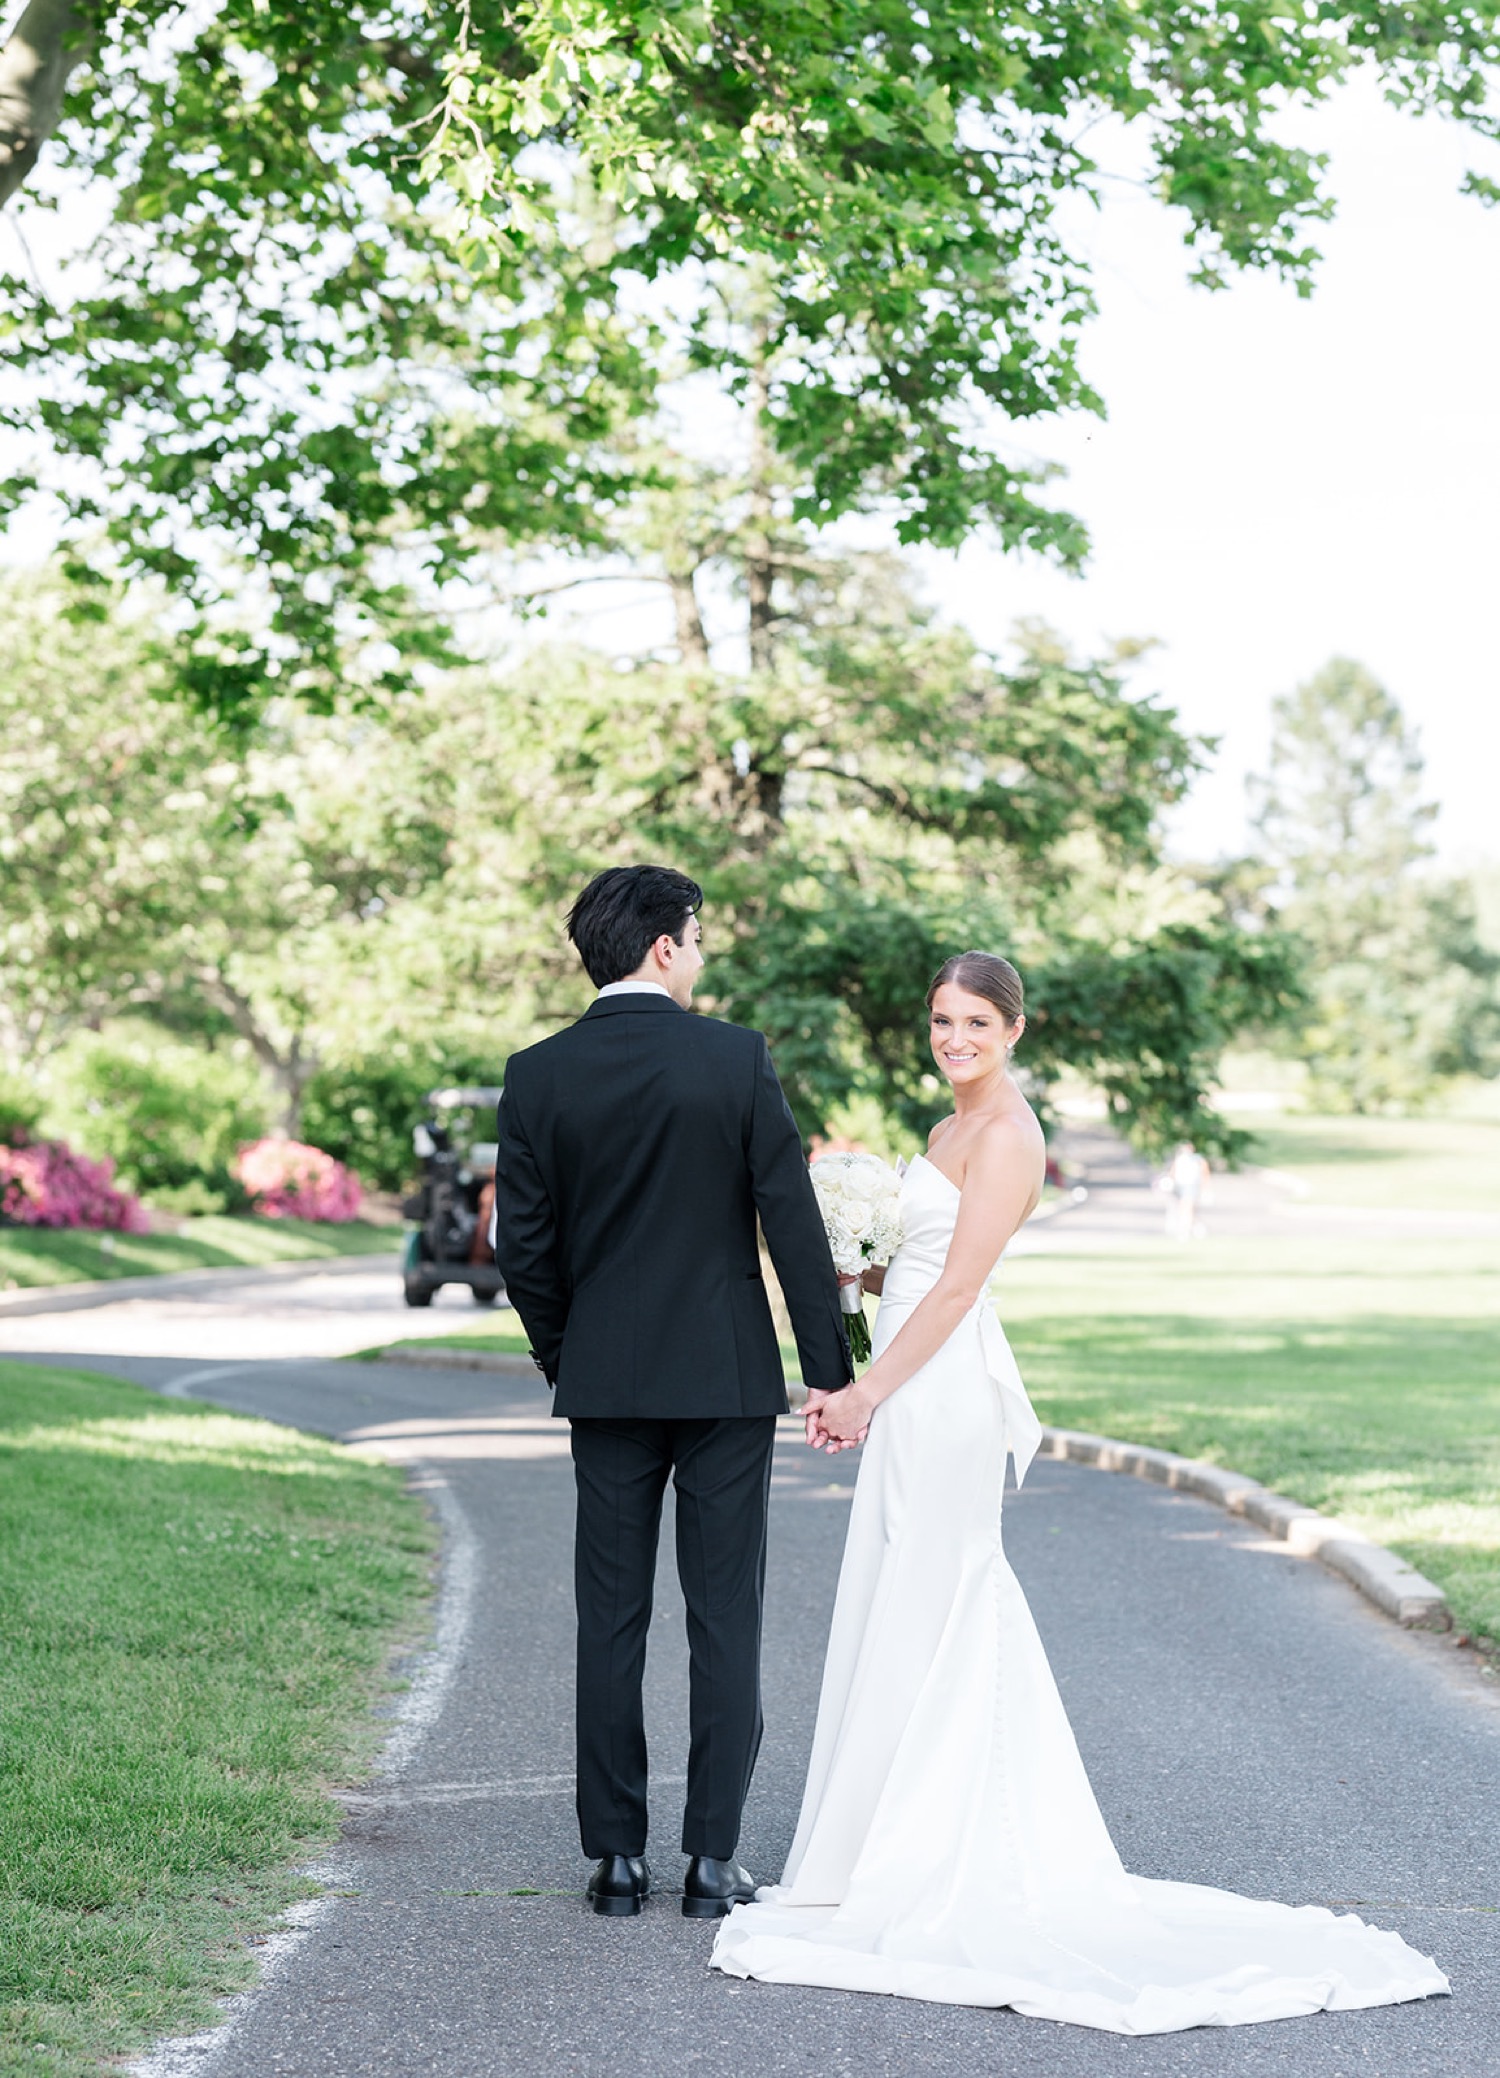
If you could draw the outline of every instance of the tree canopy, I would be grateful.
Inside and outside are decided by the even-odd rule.
[[[0,589],[0,1056],[44,1060],[78,1027],[140,1011],[184,1032],[238,1034],[265,1070],[288,1124],[322,1058],[352,1031],[393,1028],[400,1015],[381,990],[422,985],[422,950],[408,947],[403,965],[382,948],[409,928],[409,899],[439,880],[448,864],[444,777],[396,754],[405,739],[399,714],[380,730],[288,711],[265,718],[253,741],[229,755],[219,731],[173,692],[147,612],[116,620],[71,617],[66,585],[53,577]]]
[[[16,1026],[3,1050],[42,1058],[82,1025],[144,1015],[183,1036],[247,1042],[292,1125],[305,1101],[323,1123],[368,1112],[363,1159],[394,1166],[386,1124],[440,1058],[495,1076],[509,1051],[584,1008],[590,991],[562,928],[580,882],[604,862],[661,855],[696,875],[708,892],[705,1008],[763,1027],[806,1135],[864,1104],[906,1132],[932,1124],[944,1099],[928,1057],[922,991],[942,956],[975,943],[1006,947],[1027,974],[1034,1007],[1024,1055],[1040,1094],[1067,1069],[1101,1084],[1124,1127],[1152,1146],[1184,1132],[1231,1152],[1235,1141],[1205,1103],[1221,1046],[1243,1023],[1284,1017],[1298,986],[1285,946],[1272,931],[1237,932],[1159,852],[1158,812],[1183,792],[1200,754],[1167,708],[1126,688],[1127,657],[1073,660],[1039,629],[1009,668],[921,612],[892,563],[875,558],[805,570],[770,670],[754,679],[653,659],[623,670],[590,651],[544,650],[513,671],[444,673],[426,693],[395,696],[382,716],[313,716],[284,699],[232,759],[208,717],[151,693],[152,651],[140,629],[71,625],[54,586],[9,590],[1,682],[0,825],[0,990]],[[82,707],[71,694],[85,675],[97,691]]]
[[[1080,359],[1092,289],[1064,209],[1111,179],[1097,138],[1137,137],[1129,167],[1179,213],[1197,277],[1212,286],[1245,267],[1311,282],[1317,224],[1331,208],[1321,159],[1279,135],[1281,117],[1369,63],[1401,103],[1446,112],[1488,139],[1500,15],[1452,0],[1167,5],[1164,0],[1071,0],[1045,11],[967,0],[930,11],[896,0],[550,0],[546,7],[474,0],[444,11],[408,0],[217,0],[205,8],[105,0],[29,0],[0,58],[0,200],[91,182],[110,202],[95,250],[75,270],[60,270],[41,241],[5,284],[0,315],[17,375],[6,417],[28,455],[5,489],[12,509],[50,500],[81,569],[158,577],[177,600],[178,672],[195,697],[231,717],[288,690],[315,705],[383,697],[449,648],[455,588],[536,547],[594,548],[624,500],[682,475],[652,442],[621,438],[694,380],[741,401],[791,520],[818,526],[853,512],[881,512],[906,542],[956,543],[974,529],[1073,562],[1085,536],[1007,434],[1065,408],[1098,406]]]
[[[1262,877],[1275,917],[1305,940],[1311,991],[1308,1014],[1296,1030],[1296,1052],[1307,1062],[1314,1101],[1334,1110],[1370,1111],[1416,1103],[1430,1097],[1441,1079],[1462,1072],[1493,1074],[1500,1065],[1500,957],[1481,938],[1472,893],[1461,880],[1433,871],[1430,831],[1437,807],[1422,797],[1423,762],[1417,737],[1392,695],[1363,667],[1348,659],[1336,659],[1274,705],[1270,770],[1257,784]]]

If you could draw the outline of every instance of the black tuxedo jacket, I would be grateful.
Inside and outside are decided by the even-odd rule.
[[[795,1125],[759,1033],[684,1011],[668,996],[652,992],[600,998],[576,1024],[510,1058],[498,1115],[496,1258],[511,1299],[555,1394],[555,1413],[583,1417],[700,1418],[785,1412],[784,1375],[758,1255],[757,1212],[791,1316],[806,1384],[837,1390],[853,1375],[836,1279]]]

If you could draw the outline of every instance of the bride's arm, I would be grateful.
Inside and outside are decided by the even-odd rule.
[[[837,1440],[849,1440],[866,1426],[873,1411],[937,1353],[981,1296],[988,1278],[1003,1249],[1035,1203],[1044,1153],[1040,1135],[1028,1120],[1003,1119],[990,1124],[970,1152],[954,1231],[942,1272],[888,1346],[858,1381],[821,1411],[824,1427]]]

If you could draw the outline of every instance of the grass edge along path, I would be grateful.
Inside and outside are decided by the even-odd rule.
[[[373,1706],[389,1688],[392,1651],[415,1643],[424,1625],[435,1533],[398,1471],[296,1431],[89,1375],[3,1362],[0,1369],[0,1907],[0,2072],[38,2078],[84,2078],[112,2058],[217,2017],[216,2001],[254,1981],[254,1943],[291,1901],[315,1889],[296,1869],[311,1850],[337,1835],[341,1815],[327,1788],[365,1774],[386,1729]]]
[[[398,1339],[375,1345],[351,1354],[349,1361],[367,1362],[398,1358],[409,1351],[453,1349],[461,1351],[528,1357],[530,1350],[529,1339],[522,1329],[497,1329],[486,1323],[470,1332],[458,1327],[445,1334],[413,1339]]]
[[[1500,1281],[1493,1242],[1456,1240],[1386,1243],[1299,1240],[1207,1243],[1150,1253],[1020,1258],[1005,1270],[999,1310],[1039,1414],[1048,1424],[1098,1433],[1216,1463],[1351,1524],[1403,1557],[1445,1590],[1457,1630],[1491,1642],[1500,1637]]]
[[[177,1232],[141,1235],[0,1225],[0,1293],[208,1268],[240,1268],[299,1261],[314,1262],[349,1255],[396,1254],[403,1231],[394,1225],[359,1221],[338,1224],[225,1215],[187,1219]]]

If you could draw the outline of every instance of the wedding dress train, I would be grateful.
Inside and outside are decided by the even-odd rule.
[[[879,1408],[862,1451],[801,1814],[784,1879],[723,1920],[712,1964],[737,1976],[989,2006],[1136,2035],[1412,2000],[1449,1989],[1443,1973],[1396,1935],[1324,1909],[1253,1900],[1194,1884],[1134,1877],[1123,1869],[1093,1795],[1027,1602],[1001,1548],[1000,1505],[1007,1450],[1022,1477],[1041,1433],[1005,1338],[987,1300],[968,1317],[941,1351]],[[874,1342],[877,1355],[941,1272],[957,1212],[958,1188],[925,1157],[917,1157],[903,1182],[904,1243],[887,1273]]]

